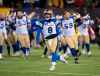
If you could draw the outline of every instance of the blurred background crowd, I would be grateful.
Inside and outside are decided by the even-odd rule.
[[[30,7],[28,6],[35,7],[44,8],[50,6],[61,8],[67,7],[71,7],[75,6],[80,8],[85,7],[92,8],[93,9],[97,7],[99,7],[100,3],[100,1],[98,0],[0,0],[0,4],[1,6],[12,7],[16,7],[14,8],[19,7],[21,8],[26,6]]]
[[[12,8],[16,10],[17,9],[23,9],[27,14],[33,12],[31,11],[35,11],[36,12],[36,16],[39,16],[40,15],[42,10],[46,8],[50,7],[54,10],[54,14],[62,14],[62,10],[65,8],[72,9],[72,10],[76,10],[81,13],[85,10],[83,9],[86,9],[90,15],[91,17],[95,22],[94,26],[93,27],[93,28],[96,33],[96,39],[95,43],[96,41],[100,46],[100,37],[99,33],[100,29],[100,0],[0,0],[0,4],[1,10],[0,10],[2,13],[2,8]],[[37,31],[37,35],[36,39],[37,39],[37,43],[40,43],[38,42],[40,39],[39,40],[40,32],[42,31],[38,30]]]

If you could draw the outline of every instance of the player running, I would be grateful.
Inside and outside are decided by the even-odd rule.
[[[29,20],[28,18],[22,11],[18,10],[16,14],[15,24],[16,28],[16,33],[18,38],[18,42],[19,41],[21,45],[21,49],[23,52],[25,58],[27,58],[28,54],[29,56],[30,43],[28,31],[28,28],[32,27],[31,26],[30,18]]]
[[[0,14],[0,59],[4,58],[3,57],[2,55],[3,51],[4,40],[7,39],[7,35],[6,26],[6,22],[5,15],[4,14]]]
[[[91,55],[90,46],[90,41],[89,30],[89,28],[92,35],[92,39],[96,38],[93,36],[95,36],[93,31],[90,25],[94,23],[90,21],[92,20],[91,19],[88,13],[86,13],[83,17],[82,15],[81,21],[82,23],[78,28],[80,32],[80,39],[83,51],[82,52],[82,53],[87,55],[90,56]],[[85,49],[86,49],[86,50],[85,51]]]
[[[67,44],[70,49],[71,53],[74,58],[76,64],[80,63],[78,61],[78,57],[76,48],[77,44],[76,46],[77,42],[76,39],[77,41],[75,34],[74,22],[74,18],[69,11],[65,10],[64,13],[64,19],[62,21],[62,25],[63,31],[64,41],[66,44],[66,46]]]
[[[48,10],[44,12],[44,17],[46,18],[42,21],[43,27],[42,25],[43,31],[42,29],[44,37],[46,44],[48,52],[51,54],[51,65],[49,69],[51,71],[55,70],[55,67],[58,60],[60,60],[64,62],[64,63],[68,63],[67,62],[66,60],[61,58],[62,57],[58,55],[57,50],[57,35],[58,37],[56,23],[55,24],[56,20],[54,19],[52,19],[52,12],[53,14],[52,10]]]

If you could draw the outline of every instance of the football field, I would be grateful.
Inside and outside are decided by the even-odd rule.
[[[42,47],[41,49],[31,49],[31,54],[28,60],[24,60],[23,57],[12,57],[4,56],[6,57],[2,60],[0,60],[0,76],[100,76],[100,48],[98,48],[95,44],[94,47],[93,45],[91,49],[92,51],[92,55],[91,57],[83,56],[83,54],[80,58],[80,64],[74,64],[73,61],[72,57],[69,57],[68,60],[69,63],[67,64],[63,64],[65,63],[58,62],[57,67],[55,71],[51,72],[48,70],[50,62],[50,60],[46,58],[41,58],[41,56],[43,51]]]

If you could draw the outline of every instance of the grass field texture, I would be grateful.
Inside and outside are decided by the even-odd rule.
[[[60,62],[58,62],[57,67],[55,71],[51,72],[48,69],[50,64],[50,60],[46,58],[41,58],[41,56],[43,51],[42,47],[41,49],[31,49],[31,54],[28,60],[24,60],[23,57],[10,57],[6,56],[3,60],[0,60],[0,76],[100,76],[100,48],[98,48],[95,44],[94,47],[93,45],[91,49],[92,51],[92,55],[91,57],[83,56],[83,54],[80,58],[80,64],[74,64],[73,61],[72,57],[68,58],[68,62],[69,62],[68,64],[64,64]]]

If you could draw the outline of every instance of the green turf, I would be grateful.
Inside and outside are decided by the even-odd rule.
[[[49,60],[46,58],[41,58],[41,56],[43,49],[32,49],[31,52],[32,52],[28,60],[24,60],[23,57],[7,57],[7,56],[2,60],[0,60],[0,76],[100,76],[100,49],[95,45],[96,46],[92,46],[91,51],[92,49],[93,55],[91,57],[81,56],[80,59],[80,64],[74,64],[73,61],[72,57],[68,59],[69,63],[70,64],[64,64],[60,62],[58,62],[56,70],[52,72],[48,71],[50,60]]]

